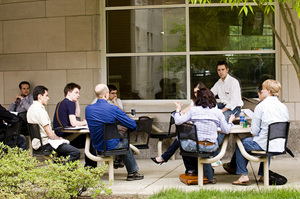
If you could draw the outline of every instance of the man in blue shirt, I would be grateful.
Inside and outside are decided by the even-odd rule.
[[[108,87],[104,84],[98,84],[95,88],[95,93],[97,98],[98,98],[97,102],[86,107],[85,112],[86,118],[90,131],[92,144],[93,144],[97,151],[103,151],[103,142],[104,138],[103,131],[103,124],[114,124],[117,120],[132,131],[135,131],[137,128],[135,121],[127,116],[119,107],[109,104],[107,101],[109,97],[109,92]],[[140,180],[144,178],[144,176],[138,173],[139,168],[136,162],[132,152],[130,148],[130,153],[126,155],[121,155],[119,156],[125,164],[128,174],[127,181]],[[121,140],[119,139],[114,139],[107,141],[106,145],[108,151],[116,148],[125,148],[128,142],[126,139]]]

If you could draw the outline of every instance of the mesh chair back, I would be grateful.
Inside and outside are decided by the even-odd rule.
[[[115,124],[104,124],[103,132],[104,134],[104,151],[98,151],[99,154],[105,156],[117,155],[121,155],[128,154],[129,152],[129,145],[130,141],[129,136],[129,131],[127,134],[123,134],[119,133],[117,126],[117,123],[113,123]],[[127,139],[128,143],[128,144],[126,147],[126,148],[119,149],[107,150],[107,141],[113,139]]]
[[[195,141],[197,143],[198,143],[198,138],[196,126],[193,124],[188,123],[184,123],[180,125],[175,126],[177,127],[178,134],[178,138],[180,149],[180,153],[182,156],[199,157],[206,157],[213,156],[215,152],[204,152],[199,150],[199,145],[200,144],[196,144],[196,148],[197,148],[195,152],[192,152],[186,151],[182,148],[181,143],[182,140],[186,140],[187,139]]]
[[[3,143],[7,144],[7,142],[13,139],[14,139],[14,141],[11,145],[10,143],[10,147],[14,147],[17,146],[18,140],[21,132],[22,122],[23,121],[20,121],[13,123],[9,126],[7,126],[7,128],[5,136],[5,142]],[[16,138],[18,139],[15,139]]]
[[[153,120],[150,118],[146,116],[139,117],[139,119],[136,134],[135,142],[133,145],[140,149],[147,149],[149,148],[148,144],[149,144],[150,135],[151,133]],[[142,140],[147,140],[145,141],[140,141]]]
[[[52,154],[52,150],[47,150],[43,145],[40,133],[39,125],[37,124],[32,124],[28,123],[27,126],[29,133],[31,141],[34,139],[36,139],[40,140],[41,146],[38,150],[34,150],[34,152],[41,151],[43,155],[50,155]]]
[[[268,132],[267,153],[275,153],[275,155],[283,154],[287,153],[285,152],[288,136],[290,122],[277,122],[269,125]],[[274,152],[271,146],[272,142],[276,142],[276,145],[280,148],[283,150],[281,151]]]

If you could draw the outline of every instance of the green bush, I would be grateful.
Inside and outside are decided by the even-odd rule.
[[[99,166],[96,168],[92,168],[86,169],[77,161],[70,163],[66,163],[68,159],[60,158],[54,158],[53,155],[51,160],[47,160],[41,164],[35,157],[30,155],[30,151],[24,151],[18,148],[11,148],[0,143],[0,199],[7,198],[32,198],[36,199],[61,198],[75,198],[88,188],[89,193],[93,198],[100,194],[111,194],[111,191],[105,183],[100,181],[100,177],[104,174],[107,169],[107,165]]]

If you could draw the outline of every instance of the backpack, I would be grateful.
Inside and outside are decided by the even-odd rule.
[[[287,183],[287,178],[281,175],[270,170],[269,171],[269,185],[283,185]]]

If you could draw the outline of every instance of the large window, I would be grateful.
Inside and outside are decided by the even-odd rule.
[[[254,14],[250,13],[246,16],[243,14],[239,14],[239,10],[216,3],[206,7],[202,5],[190,5],[183,0],[106,0],[105,14],[106,22],[106,33],[105,38],[106,42],[105,57],[107,69],[107,83],[117,85],[120,99],[131,100],[191,99],[191,94],[190,90],[196,82],[203,81],[209,89],[219,79],[216,69],[216,63],[220,60],[227,60],[230,69],[229,73],[238,79],[241,85],[242,95],[246,97],[257,97],[256,88],[266,79],[275,77],[275,42],[273,33],[262,11],[253,5]],[[269,18],[274,21],[274,14],[270,13]]]

